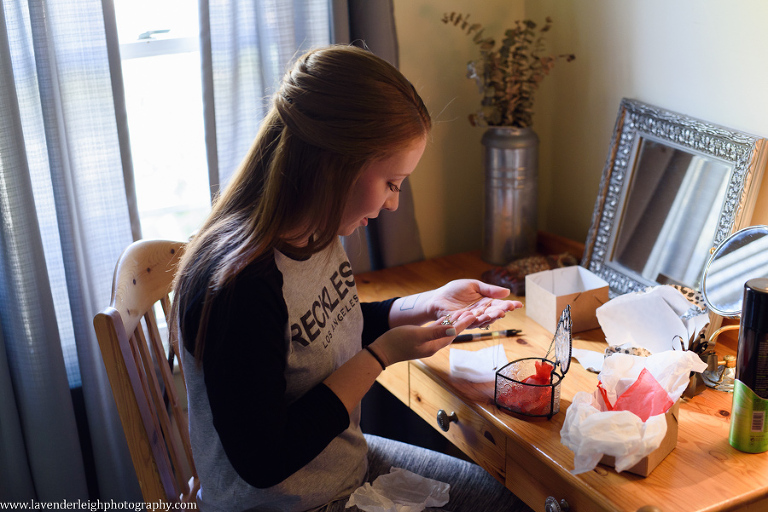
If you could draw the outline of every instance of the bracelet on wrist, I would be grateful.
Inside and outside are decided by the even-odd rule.
[[[378,354],[375,353],[373,349],[369,346],[365,346],[364,349],[368,351],[380,365],[382,369],[382,371],[386,369],[386,366],[383,361]]]

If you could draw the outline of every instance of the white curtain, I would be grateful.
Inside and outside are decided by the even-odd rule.
[[[212,195],[225,185],[249,149],[267,109],[269,100],[291,60],[308,49],[330,44],[331,13],[328,0],[239,0],[200,0],[201,46],[207,153]]]
[[[0,0],[0,476],[0,502],[81,500],[96,499],[134,502],[142,500],[92,326],[93,316],[109,302],[114,265],[125,246],[142,236],[137,212],[114,10],[111,0]],[[360,13],[367,12],[369,24],[385,26],[392,58],[397,59],[391,1],[295,0],[200,0],[202,73],[210,181],[213,192],[225,184],[252,142],[267,101],[289,61],[307,48],[345,39],[367,39],[354,31]],[[384,256],[384,265],[418,259],[422,248],[418,243],[384,241],[385,250],[411,252],[405,260]],[[412,207],[401,201],[400,215],[410,219],[400,233],[413,238]],[[356,271],[371,268],[366,251],[354,251],[363,258]],[[372,39],[366,42],[374,52],[381,48]]]
[[[111,0],[46,0],[18,1],[0,0],[0,269],[0,493],[0,502],[105,499],[130,502],[142,500],[92,326],[93,315],[109,303],[113,267],[123,249],[141,235],[137,213],[114,11]],[[264,101],[295,53],[330,42],[330,12],[328,0],[211,2],[200,0],[204,90],[207,96],[209,157],[211,184],[225,183],[251,143],[264,110]]]
[[[140,497],[91,321],[97,310],[109,303],[113,267],[122,249],[134,239],[119,140],[121,136],[113,93],[103,12],[100,0],[1,1],[0,17],[0,275],[0,324],[2,334],[0,360],[0,501],[87,499],[94,491],[120,500]],[[71,388],[81,393],[86,415],[76,417]],[[85,468],[92,450],[97,480],[88,479]]]

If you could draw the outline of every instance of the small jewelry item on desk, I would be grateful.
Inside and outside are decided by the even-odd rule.
[[[506,330],[489,332],[479,333],[471,333],[458,335],[454,340],[454,342],[459,342],[493,338],[501,338],[515,336],[523,333],[518,329],[508,329]]]
[[[732,355],[725,355],[723,360],[718,360],[717,354],[713,351],[707,353],[707,357],[706,361],[708,365],[707,369],[702,372],[702,377],[706,385],[717,390],[729,393],[733,392],[736,367],[736,357]]]
[[[701,335],[693,341],[689,350],[699,355],[706,363],[706,358],[702,357],[703,353],[707,350],[709,344],[706,340],[703,332]]]

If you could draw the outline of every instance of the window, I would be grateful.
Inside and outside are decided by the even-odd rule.
[[[198,5],[196,0],[114,0],[121,59],[127,116],[138,208],[143,237],[184,241],[198,228],[210,209],[210,198],[204,130],[199,39]],[[155,312],[162,339],[167,343],[167,327],[162,309],[157,304]]]
[[[143,237],[185,240],[196,230],[210,209],[210,196],[205,143],[200,62],[198,8],[197,0],[115,0],[115,7],[137,199]]]

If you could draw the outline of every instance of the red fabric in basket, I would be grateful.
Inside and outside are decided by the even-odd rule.
[[[616,411],[629,411],[637,415],[644,423],[651,416],[665,413],[673,404],[666,390],[664,390],[656,379],[648,370],[644,368],[639,375],[637,379],[616,401],[612,408],[607,404],[608,407]]]
[[[552,414],[552,393],[553,389],[551,385],[554,366],[545,361],[535,361],[535,368],[536,372],[522,380],[523,384],[517,383],[507,391],[498,396],[499,403],[517,412],[535,416],[543,416]]]
[[[545,361],[535,361],[535,374],[529,376],[522,380],[523,383],[541,385],[550,384],[552,380],[551,375],[554,369],[553,365]]]

